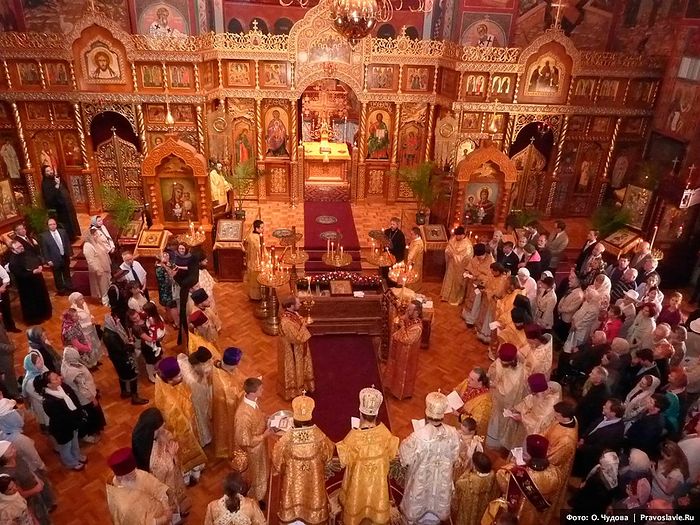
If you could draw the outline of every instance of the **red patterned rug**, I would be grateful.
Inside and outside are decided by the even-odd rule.
[[[329,266],[322,262],[322,255],[326,253],[328,240],[336,243],[339,235],[344,251],[351,254],[353,261],[341,270],[356,271],[361,271],[360,256],[360,245],[356,230],[351,207],[348,202],[304,202],[304,220],[305,236],[303,240],[305,249],[310,256],[305,266],[306,272],[315,273],[322,273],[337,269]]]

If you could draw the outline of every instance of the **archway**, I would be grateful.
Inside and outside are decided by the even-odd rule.
[[[108,111],[96,115],[91,122],[90,131],[98,179],[100,188],[107,187],[133,199],[139,203],[144,203],[144,195],[141,174],[141,147],[138,139],[128,120],[119,113]]]
[[[355,136],[359,127],[359,121],[361,106],[353,90],[345,83],[336,79],[327,78],[312,83],[306,87],[298,101],[301,127],[300,134],[304,142],[318,140],[318,131],[324,121],[326,122],[332,131],[329,141],[346,143],[352,148]]]
[[[543,190],[548,166],[554,143],[554,135],[552,129],[544,122],[532,122],[522,128],[511,145],[510,156],[515,164],[518,174],[518,181],[512,192],[512,200],[509,208],[516,209],[540,209],[543,205],[546,198]]]

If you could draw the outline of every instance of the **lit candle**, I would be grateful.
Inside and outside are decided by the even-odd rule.
[[[331,242],[331,255],[334,255],[335,250],[334,249],[334,242]]]
[[[340,249],[340,256],[342,260],[343,254],[343,247],[341,244]]]
[[[330,243],[331,245],[330,239],[327,239],[327,254],[330,254]]]
[[[471,239],[472,233],[471,229],[469,232],[469,239]]]

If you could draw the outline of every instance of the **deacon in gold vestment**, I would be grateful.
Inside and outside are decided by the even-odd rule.
[[[235,448],[234,433],[231,429],[235,420],[235,415],[244,393],[243,384],[246,378],[238,368],[242,353],[240,349],[231,346],[224,351],[222,360],[215,363],[212,374],[212,421],[215,458],[232,458]]]
[[[509,290],[510,274],[500,263],[492,263],[490,267],[491,277],[485,282],[485,286],[481,289],[479,309],[473,322],[477,333],[477,338],[484,343],[489,343],[491,340],[491,331],[490,324],[494,319],[497,302],[507,294]]]
[[[456,511],[454,515],[454,523],[461,525],[479,525],[485,510],[489,503],[496,495],[495,473],[492,469],[491,461],[487,455],[478,451],[473,454],[471,461],[473,467],[463,474],[460,478],[455,481],[455,501]]]
[[[511,434],[518,425],[516,421],[503,415],[503,409],[510,409],[524,397],[525,383],[525,367],[517,361],[517,350],[512,344],[504,344],[499,347],[497,360],[490,366],[487,373],[490,383],[492,402],[492,409],[487,434],[487,446],[494,448],[505,447],[504,438]]]
[[[399,438],[392,435],[383,423],[376,423],[378,413],[384,397],[380,391],[372,387],[362,389],[359,395],[360,401],[360,428],[351,429],[344,439],[336,445],[340,462],[345,469],[339,500],[343,510],[343,525],[360,525],[364,519],[375,525],[383,525],[390,522],[390,506],[388,476],[390,463],[397,455],[399,444]]]
[[[289,296],[283,299],[282,304],[284,311],[280,317],[280,322],[278,344],[278,392],[286,400],[290,400],[304,392],[313,392],[315,388],[313,365],[308,341],[311,335],[302,316],[298,312],[301,303],[296,296]]]
[[[261,259],[262,253],[264,224],[263,221],[258,219],[253,222],[253,229],[245,238],[242,246],[246,256],[246,270],[244,280],[250,300],[258,301],[261,299],[260,286],[257,279],[261,269]]]
[[[520,467],[513,463],[509,463],[497,471],[496,480],[500,491],[506,499],[510,511],[518,516],[518,525],[546,525],[545,519],[554,498],[565,482],[559,469],[550,465],[547,459],[548,440],[540,435],[529,435],[526,440],[526,448],[529,459],[526,466]],[[517,483],[515,474],[521,474],[521,478],[530,479],[533,487],[527,494],[520,488],[524,485]]]
[[[227,194],[232,188],[230,184],[223,175],[223,166],[221,162],[217,162],[209,174],[209,178],[212,202],[216,201],[218,205],[226,204],[226,212],[229,208]]]
[[[113,479],[106,487],[107,499],[110,514],[113,525],[170,525],[173,516],[173,512],[168,499],[168,487],[149,473],[136,468],[136,462],[131,449],[127,447],[116,451],[109,457],[108,463],[115,475]]]
[[[473,251],[474,255],[468,262],[464,271],[466,291],[462,313],[462,316],[469,327],[473,326],[479,317],[482,310],[482,302],[485,300],[481,292],[486,286],[492,277],[491,266],[495,261],[483,243],[479,243],[474,246]]]
[[[315,404],[313,399],[302,394],[291,401],[295,427],[285,433],[274,446],[272,458],[274,471],[281,476],[278,515],[281,522],[289,523],[298,520],[311,525],[328,523],[330,513],[330,508],[325,479],[325,467],[333,456],[334,444],[311,420]]]
[[[266,418],[257,403],[263,392],[262,380],[255,378],[247,378],[243,384],[244,396],[236,411],[233,426],[235,443],[247,456],[248,467],[246,473],[250,485],[249,496],[259,501],[264,501],[267,491],[269,470],[267,444],[266,438],[274,432],[267,428]]]
[[[183,383],[180,369],[176,357],[167,357],[158,362],[158,374],[156,378],[155,397],[155,406],[161,411],[167,427],[176,439],[179,445],[178,452],[179,460],[185,475],[189,473],[197,480],[206,463],[207,458],[199,443],[199,438],[196,425],[194,410],[188,387]]]
[[[554,412],[555,422],[543,433],[551,445],[548,450],[547,457],[551,466],[559,469],[563,479],[568,480],[571,473],[578,442],[578,423],[575,417],[575,409],[572,403],[565,401],[554,404]],[[558,515],[567,495],[566,483],[563,483],[558,493],[550,502],[552,506],[546,514],[543,523],[549,523],[552,518]]]
[[[418,292],[421,289],[423,281],[423,261],[425,249],[425,246],[420,234],[420,229],[417,227],[413,227],[409,234],[410,241],[406,258],[407,264],[412,265],[413,269],[416,273],[418,277],[417,281],[409,285],[411,289]]]
[[[491,413],[492,403],[489,385],[489,379],[486,373],[482,368],[476,367],[469,374],[467,378],[453,389],[457,392],[464,403],[460,410],[460,417],[471,417],[477,422],[476,434],[480,436],[485,436],[487,432],[488,424]]]
[[[209,342],[215,344],[222,326],[221,322],[215,309],[211,308],[211,304],[210,297],[203,288],[199,288],[191,292],[190,298],[193,303],[193,307],[188,313],[188,322],[190,329]]]
[[[473,255],[473,251],[471,241],[465,237],[465,232],[463,227],[459,226],[454,231],[452,236],[449,240],[445,250],[446,270],[440,294],[443,301],[447,301],[453,305],[457,305],[464,299],[465,289],[465,280],[463,276],[464,271],[467,264]]]

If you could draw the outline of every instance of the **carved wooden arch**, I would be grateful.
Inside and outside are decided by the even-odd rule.
[[[211,225],[211,193],[208,179],[206,158],[192,146],[184,141],[178,140],[169,134],[164,142],[149,150],[142,164],[142,174],[144,181],[146,196],[146,201],[150,204],[153,223],[164,227],[177,228],[187,228],[187,223],[170,224],[163,215],[163,197],[161,193],[160,178],[157,172],[159,167],[167,158],[174,156],[181,160],[187,167],[191,169],[195,187],[199,219],[198,225]]]
[[[549,29],[537,38],[527,47],[523,51],[518,59],[519,69],[519,73],[524,73],[528,63],[533,55],[538,54],[541,48],[546,44],[553,42],[561,44],[565,51],[572,60],[571,77],[575,76],[579,74],[579,69],[581,62],[580,52],[575,46],[572,40],[566,36],[562,30],[558,29]]]
[[[360,102],[365,101],[365,97],[363,97],[361,81],[355,76],[341,70],[336,70],[331,77],[323,69],[319,68],[312,71],[308,74],[302,77],[297,78],[295,83],[296,93],[296,99],[300,98],[308,87],[315,82],[326,79],[339,80],[349,87]]]
[[[71,32],[66,37],[72,48],[76,40],[80,39],[85,29],[91,26],[98,26],[108,31],[114,39],[118,40],[123,46],[127,56],[130,61],[134,58],[133,54],[135,50],[132,39],[132,35],[126,32],[116,23],[110,18],[90,12],[77,20]]]
[[[489,143],[476,149],[457,164],[455,180],[457,187],[457,196],[454,202],[452,213],[454,225],[462,222],[466,196],[466,187],[469,182],[480,182],[478,177],[474,177],[475,173],[488,162],[494,164],[503,175],[501,180],[500,178],[495,181],[500,185],[501,193],[499,200],[496,204],[496,212],[492,226],[502,224],[507,216],[513,185],[517,182],[518,174],[514,162],[493,143]]]

